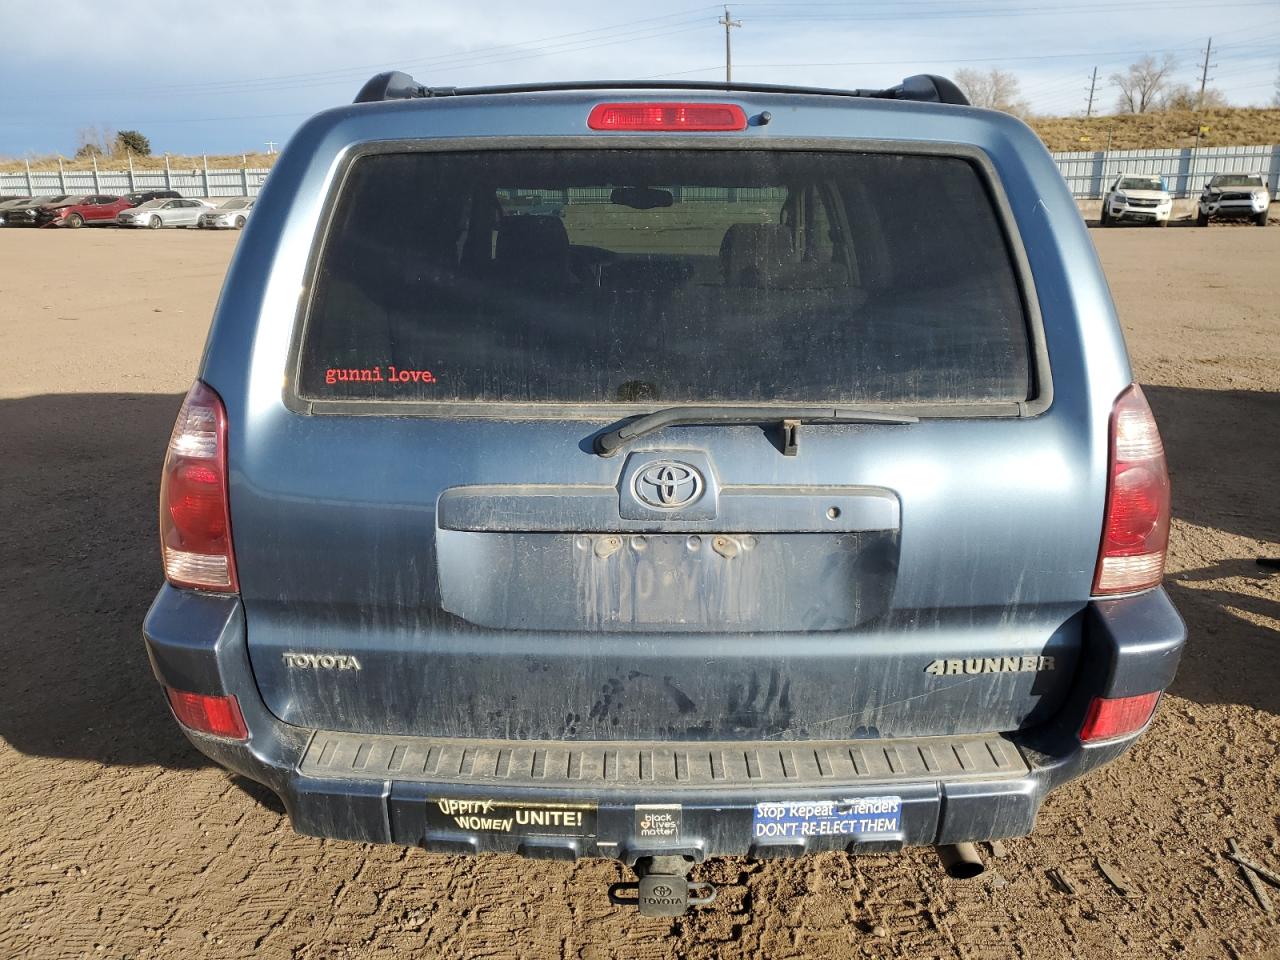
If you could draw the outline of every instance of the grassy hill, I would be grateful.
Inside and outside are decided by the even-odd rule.
[[[1194,146],[1196,137],[1197,115],[1189,110],[1159,113],[1094,117],[1087,120],[1082,117],[1034,117],[1028,122],[1051,151],[1086,151],[1112,149],[1156,149]],[[1239,146],[1280,144],[1280,108],[1228,108],[1205,110],[1198,121],[1208,128],[1200,140],[1203,146]],[[208,156],[209,168],[239,168],[245,160],[250,168],[270,168],[275,157],[251,152],[242,159],[242,155]],[[189,172],[202,166],[201,156],[174,156],[168,158],[172,170]],[[164,169],[165,159],[160,156],[133,159],[135,170]],[[30,157],[32,170],[57,169],[57,156]],[[121,169],[128,163],[125,157],[105,157],[98,160],[100,170]],[[24,159],[0,158],[0,171],[12,172],[24,170]],[[91,161],[63,159],[66,170],[91,170]]]
[[[266,169],[272,167],[275,157],[264,153],[249,153],[219,156],[209,155],[207,159],[210,169],[238,169],[245,165],[252,169]],[[202,156],[170,155],[168,159],[171,171],[188,173],[202,167]],[[133,166],[136,171],[149,170],[164,170],[165,158],[162,154],[145,157],[133,156]],[[98,158],[97,165],[100,170],[127,170],[129,159],[124,156],[104,156]],[[56,170],[58,166],[58,155],[28,158],[32,171]],[[0,157],[0,172],[19,172],[25,169],[26,160],[20,158]],[[91,170],[93,165],[90,159],[78,160],[63,157],[63,169],[68,170]]]
[[[1052,151],[1105,150],[1110,137],[1110,148],[1116,150],[1191,147],[1196,143],[1197,114],[1189,111],[1095,117],[1034,118],[1028,122]],[[1280,109],[1239,108],[1203,111],[1198,121],[1209,129],[1201,137],[1202,146],[1241,146],[1280,144]]]

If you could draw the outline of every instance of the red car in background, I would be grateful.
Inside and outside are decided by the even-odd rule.
[[[112,195],[88,195],[69,197],[58,203],[44,205],[36,211],[35,226],[60,225],[75,229],[87,224],[104,223],[114,224],[117,214],[134,205],[126,198]]]

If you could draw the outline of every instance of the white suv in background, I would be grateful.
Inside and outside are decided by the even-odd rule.
[[[1150,175],[1131,175],[1122,173],[1117,177],[1103,199],[1100,223],[1104,226],[1109,226],[1118,221],[1126,220],[1153,223],[1161,227],[1167,227],[1171,214],[1172,200],[1161,177]]]
[[[1197,226],[1207,226],[1211,219],[1249,219],[1258,226],[1266,226],[1271,198],[1265,179],[1259,174],[1221,174],[1213,176],[1199,198]]]

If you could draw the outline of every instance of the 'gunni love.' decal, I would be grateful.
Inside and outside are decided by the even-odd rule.
[[[437,379],[430,370],[401,368],[390,364],[364,368],[327,368],[324,381],[329,385],[351,382],[387,383],[436,383]]]

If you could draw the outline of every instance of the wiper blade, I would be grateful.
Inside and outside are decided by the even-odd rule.
[[[632,440],[670,425],[687,424],[734,424],[779,422],[783,428],[783,455],[795,455],[797,426],[802,422],[819,423],[912,424],[918,422],[918,417],[852,408],[810,407],[677,406],[656,411],[639,417],[620,427],[597,436],[594,443],[595,452],[602,457],[611,457]]]

